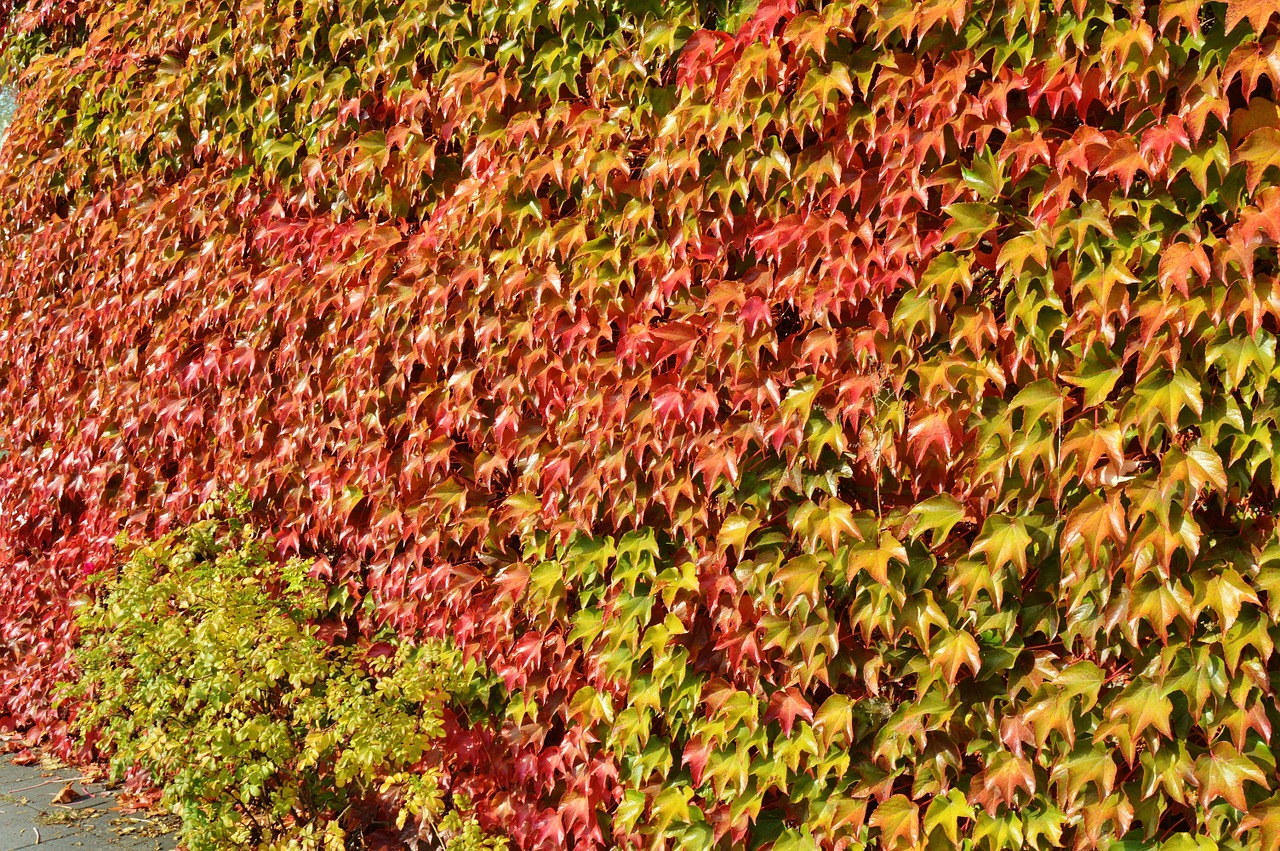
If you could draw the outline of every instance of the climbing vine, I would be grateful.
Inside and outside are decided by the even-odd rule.
[[[66,743],[47,685],[67,673],[72,601],[122,528],[141,540],[185,523],[216,487],[242,485],[283,552],[315,560],[317,576],[410,642],[447,636],[502,677],[509,698],[496,719],[445,718],[446,779],[520,848],[648,846],[812,848],[1228,847],[1280,844],[1273,649],[1280,594],[1276,527],[1280,198],[1276,3],[989,0],[713,3],[591,0],[552,2],[49,0],[15,5],[4,23],[4,62],[20,103],[0,156],[0,721]]]

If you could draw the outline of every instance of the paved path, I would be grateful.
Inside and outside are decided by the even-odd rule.
[[[98,785],[81,783],[78,770],[47,762],[32,766],[15,766],[11,756],[0,757],[0,851],[16,851],[30,849],[37,851],[167,851],[176,847],[175,835],[165,834],[173,825],[138,814],[126,814],[114,809],[114,794]],[[68,783],[73,783],[77,798],[63,806],[51,802]]]

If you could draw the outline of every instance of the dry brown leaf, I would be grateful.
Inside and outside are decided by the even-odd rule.
[[[76,789],[73,782],[69,782],[64,785],[50,802],[54,804],[68,804],[78,800],[83,797]]]

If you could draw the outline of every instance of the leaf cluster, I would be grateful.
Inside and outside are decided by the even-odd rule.
[[[442,732],[441,713],[453,693],[461,690],[468,671],[455,652],[438,643],[407,646],[388,634],[348,643],[325,639],[320,628],[330,609],[323,586],[307,575],[308,564],[296,559],[278,566],[261,534],[238,516],[216,514],[142,546],[120,542],[133,552],[119,570],[97,573],[99,601],[82,607],[77,619],[81,639],[75,655],[78,676],[64,688],[64,696],[76,701],[75,729],[110,756],[115,776],[140,767],[163,789],[165,803],[182,817],[182,839],[189,848],[340,849],[355,847],[364,824],[354,810],[372,811],[392,800],[398,828],[410,817],[438,823],[446,806],[437,771],[426,767],[426,757]]]

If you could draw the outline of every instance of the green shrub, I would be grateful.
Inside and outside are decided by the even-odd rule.
[[[388,632],[360,642],[329,643],[318,637],[318,623],[332,613],[323,587],[307,575],[308,564],[296,559],[280,567],[271,557],[270,543],[234,511],[220,518],[215,504],[209,518],[134,550],[115,577],[106,578],[97,603],[81,607],[78,682],[65,687],[66,696],[85,700],[74,722],[79,734],[110,752],[116,777],[133,765],[144,767],[164,790],[165,800],[181,817],[183,837],[190,848],[341,849],[358,845],[356,811],[390,792],[399,799],[399,827],[411,816],[434,820],[445,810],[436,772],[418,768],[441,729],[441,707],[475,672],[441,642],[409,647]],[[451,812],[439,826],[454,846],[485,844],[476,827]]]

